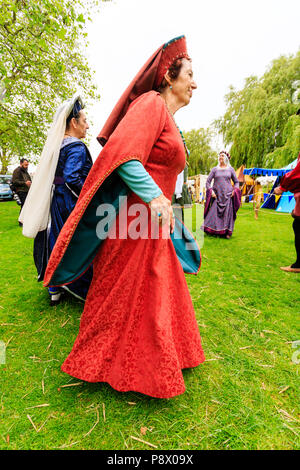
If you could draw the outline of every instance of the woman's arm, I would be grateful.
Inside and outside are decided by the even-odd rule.
[[[235,172],[233,168],[231,168],[231,178],[234,184],[234,187],[239,188],[239,182]]]
[[[146,170],[142,164],[142,163],[136,160],[132,160],[125,163],[118,167],[117,171],[119,175],[122,179],[132,191],[136,193],[144,202],[149,203],[153,199],[158,197],[162,194],[161,190]]]
[[[214,178],[215,170],[215,168],[213,168],[209,174],[209,175],[206,182],[206,190],[210,188],[211,186],[212,179]]]
[[[282,188],[279,186],[274,189],[274,194],[279,195],[280,195],[284,192]]]
[[[174,220],[172,216],[173,213],[171,203],[163,194],[161,190],[143,166],[142,163],[136,160],[132,160],[121,165],[117,170],[118,174],[131,190],[137,194],[144,202],[148,203],[153,215],[161,220],[163,224],[168,223],[170,224],[171,232],[172,234],[174,230]]]
[[[207,179],[206,184],[206,191],[211,188],[211,183],[213,178],[214,180],[215,172],[215,168],[213,168],[210,173]],[[212,196],[213,198],[217,198],[216,194],[215,193],[213,189],[212,192]]]
[[[63,175],[65,183],[75,192],[78,197],[79,195],[85,180],[85,176],[83,175],[82,170],[85,164],[86,160],[86,150],[84,144],[78,143],[80,144],[70,146],[67,152],[64,169],[63,170]]]

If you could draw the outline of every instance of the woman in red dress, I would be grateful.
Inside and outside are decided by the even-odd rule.
[[[186,147],[172,115],[178,110],[189,103],[195,86],[191,63],[186,50],[185,36],[181,36],[165,44],[155,52],[131,83],[118,102],[98,137],[104,147],[88,176],[77,203],[62,231],[51,255],[45,276],[45,285],[52,286],[72,281],[84,272],[93,260],[94,273],[82,316],[78,335],[72,350],[62,366],[63,371],[77,378],[90,382],[106,382],[119,391],[134,391],[159,398],[168,398],[181,394],[185,391],[182,369],[197,366],[205,360],[195,314],[183,271],[196,273],[200,265],[200,257],[196,269],[189,269],[181,250],[176,250],[176,241],[169,236],[174,229],[171,202],[178,174],[184,169],[186,162]],[[120,168],[129,161],[141,165],[160,189],[160,195],[147,202],[133,191],[129,191],[118,175]],[[117,209],[113,236],[100,236],[97,227],[100,205],[108,202]],[[130,236],[136,204],[145,211],[147,224],[142,227],[139,238]],[[164,224],[159,230],[159,236],[154,236],[150,225],[154,217]],[[118,206],[118,197],[127,193],[128,197],[126,205]],[[163,226],[168,228],[168,236],[163,236]],[[125,231],[120,219],[126,220]]]

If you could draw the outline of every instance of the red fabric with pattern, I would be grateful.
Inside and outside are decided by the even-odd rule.
[[[296,167],[285,175],[283,177],[280,183],[280,188],[284,191],[288,191],[296,193],[300,191],[300,153],[299,153]]]
[[[205,360],[195,314],[183,271],[175,252],[171,239],[120,239],[105,239],[93,263],[94,274],[81,320],[79,333],[72,350],[62,366],[63,371],[77,378],[90,382],[106,382],[119,391],[134,391],[160,398],[169,398],[185,392],[182,369],[196,366]],[[108,141],[91,170],[77,204],[62,231],[52,253],[45,276],[45,284],[49,282],[67,245],[70,236],[73,232],[78,218],[88,203],[90,197],[100,185],[104,177],[123,161],[137,159],[141,161],[167,198],[171,199],[175,186],[177,176],[185,167],[185,150],[178,130],[168,112],[164,102],[158,93],[151,91],[140,97],[133,103],[117,128]],[[132,192],[127,200],[129,209],[136,203],[144,204],[147,216],[150,220],[149,207]],[[132,215],[128,220],[128,227],[133,219]],[[122,215],[122,209],[115,225]]]
[[[294,193],[295,203],[295,207],[293,211],[293,214],[298,217],[300,217],[300,153],[299,153],[296,167],[282,178],[280,185],[280,189],[283,191],[289,191]]]

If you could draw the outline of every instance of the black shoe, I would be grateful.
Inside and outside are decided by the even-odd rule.
[[[60,302],[62,297],[62,293],[61,292],[57,294],[54,294],[50,295],[50,306],[52,307],[58,305]]]
[[[290,268],[300,269],[300,263],[296,262],[290,266],[292,267]]]

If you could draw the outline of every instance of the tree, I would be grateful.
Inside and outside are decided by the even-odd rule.
[[[34,161],[41,151],[49,124],[58,105],[79,89],[87,100],[98,96],[96,87],[93,81],[93,74],[84,55],[86,44],[86,22],[90,20],[90,14],[97,6],[99,2],[95,0],[29,0],[0,0],[0,118],[0,155],[2,166],[1,173],[5,173],[9,164],[13,158],[31,155]]]
[[[190,131],[183,133],[186,141],[187,147],[190,151],[189,164],[189,175],[203,174],[208,173],[215,164],[217,159],[217,152],[212,149],[211,145],[211,141],[213,134],[211,129],[205,129],[202,128],[198,129],[193,129]]]
[[[294,99],[296,91],[295,84],[300,78],[300,50],[295,56],[281,57],[273,61],[271,65],[262,78],[248,77],[242,90],[238,91],[231,87],[225,98],[227,109],[223,117],[216,121],[215,125],[222,134],[226,146],[231,145],[232,164],[236,166],[243,164],[250,166],[258,166],[281,167],[287,164],[298,155],[300,144],[300,119],[294,115],[298,109]]]

